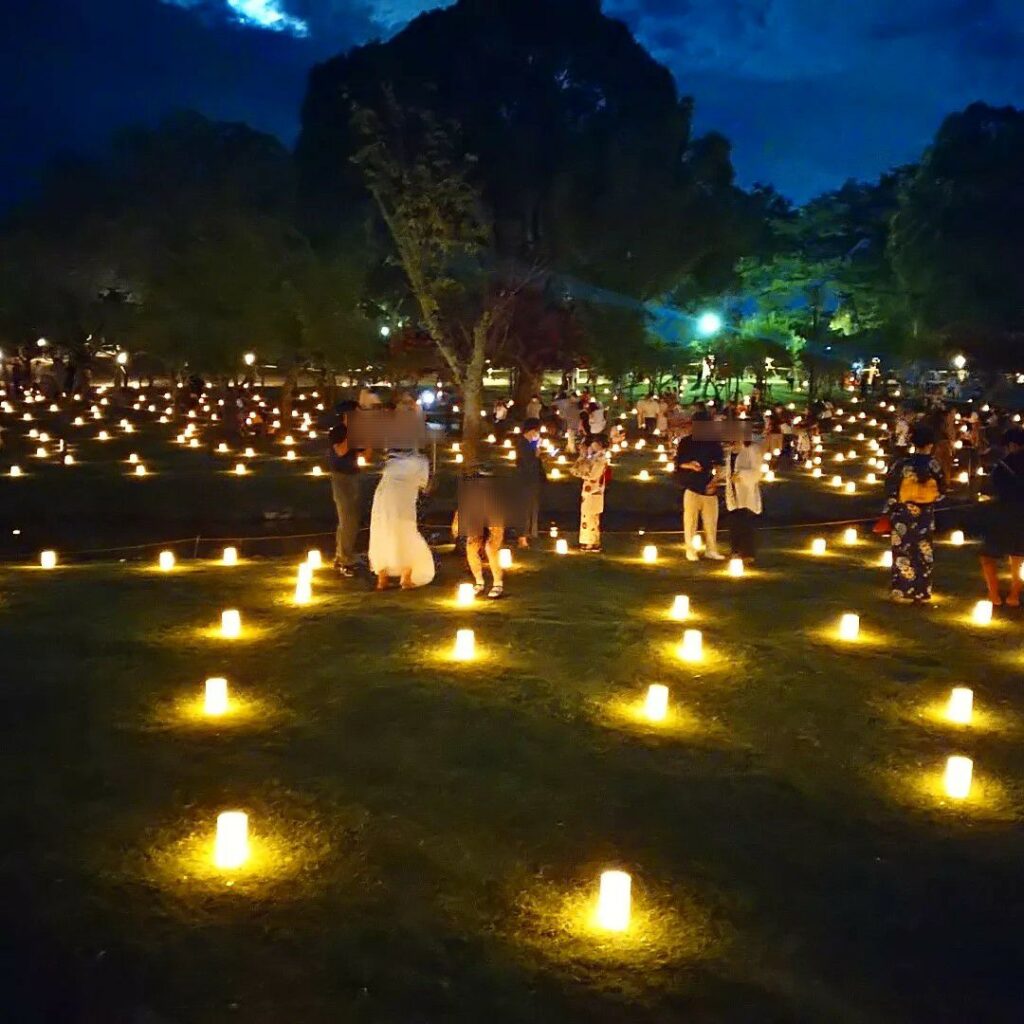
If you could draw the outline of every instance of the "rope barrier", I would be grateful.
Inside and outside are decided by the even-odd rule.
[[[193,543],[194,558],[202,545],[215,544],[253,544],[331,539],[334,535],[334,529],[308,533],[243,536],[227,536],[205,537],[200,534],[178,539],[158,540],[131,545],[123,545],[66,552],[66,556],[72,558],[135,552],[155,548],[168,548]],[[778,524],[759,528],[760,532],[816,529],[874,523],[878,516],[789,524]],[[450,532],[451,522],[447,521],[442,523],[427,522],[421,523],[421,529]],[[645,530],[643,536],[683,536],[682,529],[664,530]],[[975,507],[971,502],[956,505],[944,506],[935,510],[936,514],[958,511]],[[601,530],[604,536],[637,536],[641,530]],[[368,533],[368,527],[363,527],[359,533]]]

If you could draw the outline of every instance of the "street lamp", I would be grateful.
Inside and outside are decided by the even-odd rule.
[[[698,318],[697,327],[700,334],[705,337],[709,337],[715,335],[721,330],[723,325],[721,316],[713,312],[705,312]]]
[[[39,338],[37,341],[37,345],[39,348],[43,348],[47,347],[48,343],[47,339],[43,338]]]
[[[383,325],[380,329],[380,335],[385,338],[389,337],[391,333],[391,328],[387,325]]]
[[[256,361],[256,356],[253,352],[249,352],[244,354],[244,361],[245,365],[250,367],[254,365]]]

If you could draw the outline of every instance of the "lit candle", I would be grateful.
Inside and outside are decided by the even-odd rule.
[[[57,555],[55,551],[51,550],[44,550],[40,556],[40,564],[43,569],[52,569],[56,567],[57,563]]]
[[[654,545],[647,545],[643,548],[642,555],[643,562],[647,564],[655,564],[658,559],[658,548]]]
[[[880,560],[880,564],[883,568],[887,568],[891,569],[893,565],[893,553],[891,549],[887,549],[882,555]]]
[[[456,603],[460,606],[466,607],[472,605],[475,599],[474,585],[471,583],[463,583],[458,586],[457,592]]]
[[[307,554],[306,562],[312,569],[317,570],[322,568],[323,563],[322,552],[318,549],[310,549]]]
[[[226,547],[223,549],[222,560],[222,564],[226,566],[235,566],[238,562],[238,552],[236,547]]]
[[[643,468],[638,475],[638,479],[642,481],[650,481],[650,476],[649,471]]]
[[[19,477],[23,474],[20,466],[16,465],[12,465],[10,468],[9,475],[12,477]]]
[[[204,704],[204,713],[213,716],[219,716],[225,714],[228,709],[228,693],[227,680],[223,678],[209,678],[205,681]]]
[[[672,618],[677,621],[684,621],[689,617],[690,611],[690,598],[686,595],[677,595],[674,599],[670,613]]]
[[[644,708],[645,715],[650,721],[660,722],[665,720],[667,714],[669,693],[667,686],[660,684],[653,684],[648,688]]]
[[[247,474],[247,468],[243,463],[239,463],[235,465],[234,473],[239,476]]]
[[[812,539],[811,548],[811,553],[816,556],[823,556],[827,550],[827,544],[825,539],[820,537]]]
[[[849,546],[856,545],[858,541],[858,534],[856,528],[850,527],[844,531],[843,539],[845,544]]]
[[[702,635],[701,631],[691,629],[684,632],[683,638],[679,648],[679,655],[684,661],[693,662],[697,662],[701,660],[703,655],[702,642]]]
[[[846,494],[852,494],[856,492],[856,485],[855,481],[850,480],[845,483],[844,488]]]
[[[241,634],[241,616],[238,610],[231,609],[222,612],[221,621],[221,636],[227,639],[237,639]]]
[[[859,615],[851,613],[847,613],[842,615],[839,628],[839,638],[845,641],[853,641],[857,639],[859,635],[860,623]]]
[[[558,555],[567,555],[569,549],[567,539],[561,538],[556,540],[555,550]]]
[[[159,555],[158,563],[161,571],[170,572],[175,566],[176,560],[172,551],[162,551]]]
[[[954,799],[966,799],[970,792],[973,773],[973,761],[967,757],[955,755],[949,757],[947,761],[944,776],[944,788],[947,795]]]
[[[601,874],[596,918],[599,926],[610,931],[623,931],[627,929],[630,921],[631,907],[631,878],[628,873],[620,871],[606,871]]]
[[[502,548],[499,552],[499,566],[504,570],[511,569],[513,565],[513,558],[511,549],[507,548]]]
[[[218,814],[214,854],[214,863],[218,868],[233,869],[242,866],[249,857],[248,824],[248,816],[244,812],[234,811]]]
[[[991,624],[993,615],[993,603],[988,600],[980,600],[975,606],[973,612],[973,622],[978,625],[987,625]]]
[[[952,532],[950,539],[953,546],[962,546],[965,542],[965,535],[963,530],[956,530]]]
[[[728,564],[728,574],[732,577],[743,577],[745,572],[744,561],[740,558],[731,558]]]
[[[472,660],[475,655],[475,632],[471,629],[461,629],[457,631],[454,650],[454,656],[456,660],[465,661]]]
[[[971,723],[973,711],[973,691],[966,687],[954,687],[951,692],[947,709],[947,717],[953,722],[966,725]]]
[[[306,605],[310,603],[312,599],[312,584],[310,579],[304,578],[300,575],[296,583],[294,598],[296,604],[301,605]]]

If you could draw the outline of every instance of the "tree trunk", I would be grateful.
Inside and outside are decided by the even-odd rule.
[[[298,381],[298,366],[292,365],[288,370],[283,382],[280,403],[282,430],[287,431],[291,426],[291,418],[293,397]]]
[[[525,408],[533,396],[540,394],[543,377],[543,371],[535,370],[525,366],[519,366],[517,370],[515,391],[513,396],[516,410],[520,417],[525,416]]]
[[[489,325],[485,316],[473,329],[473,354],[466,365],[463,379],[463,424],[462,445],[464,456],[464,472],[468,474],[476,470],[479,464],[479,441],[481,432],[484,389],[483,384],[485,371],[487,340]]]

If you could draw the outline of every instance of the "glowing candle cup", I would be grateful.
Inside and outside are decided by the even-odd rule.
[[[731,558],[728,564],[727,570],[729,577],[739,578],[744,576],[745,572],[744,561],[740,558]]]
[[[204,714],[211,716],[218,716],[226,714],[228,710],[228,688],[226,678],[209,678],[205,681],[204,700]]]
[[[952,689],[947,707],[947,718],[956,724],[967,725],[971,723],[973,714],[973,691],[966,687],[956,687]]]
[[[606,871],[601,874],[596,915],[597,924],[605,930],[620,932],[624,931],[629,927],[631,912],[631,877],[628,873],[620,871]]]
[[[647,719],[654,722],[663,722],[667,716],[669,693],[667,686],[660,684],[652,684],[648,689],[644,706],[644,714]]]
[[[470,583],[463,583],[458,586],[456,602],[458,606],[465,607],[471,606],[475,601],[474,585]]]
[[[813,538],[811,545],[811,554],[817,556],[824,556],[827,550],[827,541],[823,538]]]
[[[222,554],[222,564],[226,566],[234,566],[238,564],[238,552],[236,547],[225,547]]]
[[[40,566],[44,569],[52,569],[56,567],[57,563],[57,555],[55,551],[51,550],[47,550],[40,553]]]
[[[956,530],[952,532],[950,539],[952,545],[957,546],[963,546],[965,542],[965,535],[963,530]]]
[[[561,538],[556,541],[555,552],[559,555],[567,555],[569,550],[567,539]]]
[[[221,636],[226,639],[236,639],[240,637],[242,629],[240,611],[231,609],[222,612],[221,619]]]
[[[684,621],[689,617],[690,611],[690,600],[688,596],[684,595],[677,595],[674,599],[670,613],[672,618],[676,621]]]
[[[854,641],[858,639],[860,631],[860,622],[859,615],[851,613],[846,613],[841,618],[839,628],[839,638],[844,641]]]
[[[858,544],[858,534],[856,529],[852,527],[845,529],[843,536],[844,544],[850,546]]]
[[[973,762],[970,758],[958,755],[947,758],[943,781],[945,793],[951,798],[960,800],[968,798],[971,789],[973,773]]]
[[[974,624],[979,625],[986,626],[991,624],[993,616],[993,603],[987,600],[983,600],[977,602],[973,610],[972,617]]]
[[[690,662],[698,662],[702,660],[703,652],[702,633],[698,630],[685,630],[682,641],[678,649],[680,657],[685,661]]]
[[[214,862],[217,867],[223,869],[236,869],[245,864],[249,857],[248,824],[248,816],[244,812],[232,811],[218,814],[214,852]]]
[[[655,564],[658,559],[658,550],[656,546],[652,545],[647,545],[643,548],[642,555],[642,559],[645,564]]]
[[[454,649],[454,656],[456,660],[463,661],[468,661],[473,659],[475,655],[475,634],[473,630],[469,629],[461,629],[457,631]]]
[[[169,572],[174,569],[176,562],[173,552],[169,551],[160,551],[158,563],[160,570],[164,572]]]
[[[507,548],[502,548],[499,552],[499,567],[505,570],[511,569],[513,565],[513,558],[511,549]]]

